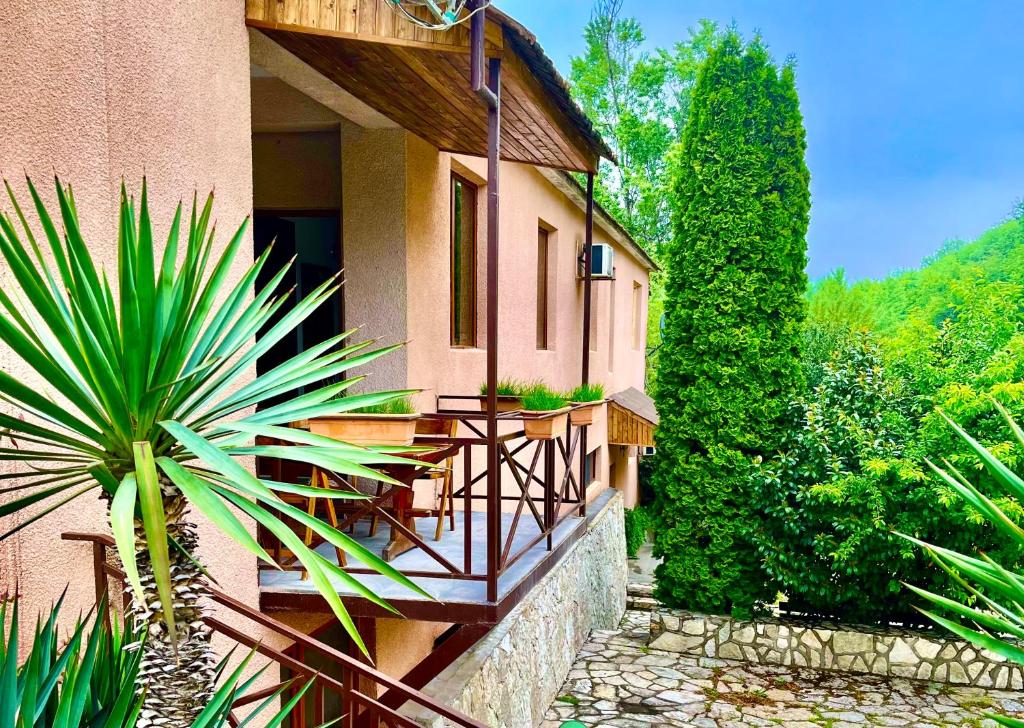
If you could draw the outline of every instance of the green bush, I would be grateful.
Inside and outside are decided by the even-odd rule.
[[[749,497],[749,474],[754,458],[774,453],[784,436],[788,403],[801,388],[801,325],[806,313],[806,233],[809,209],[809,174],[804,162],[805,141],[792,67],[777,67],[759,41],[746,44],[732,31],[711,51],[698,76],[682,146],[673,155],[674,238],[667,251],[666,321],[655,396],[660,414],[653,482],[655,493],[655,554],[664,560],[657,573],[657,595],[664,603],[706,611],[746,613],[775,594],[767,583],[747,531],[756,516]]]
[[[757,467],[750,481],[754,506],[762,515],[753,537],[767,572],[797,611],[861,621],[884,621],[913,614],[900,581],[926,567],[918,553],[890,532],[894,529],[917,533],[932,512],[931,493],[911,446],[914,431],[911,401],[904,382],[885,372],[878,346],[863,333],[832,354],[822,367],[821,381],[811,393],[792,402],[792,427],[779,454]]]
[[[137,648],[145,642],[145,635],[117,622],[104,603],[97,606],[88,625],[80,619],[70,633],[60,628],[58,621],[63,597],[53,607],[45,622],[37,619],[30,644],[19,643],[19,609],[17,599],[0,602],[0,726],[7,728],[130,728],[136,725],[143,710],[143,702],[135,687],[143,662],[143,651]],[[232,667],[227,657],[216,667],[221,683],[212,689],[203,709],[190,725],[194,728],[222,728],[229,724],[229,713],[235,700],[255,686],[266,667],[243,678],[255,650]],[[312,680],[303,685],[290,680],[253,706],[252,718],[264,718],[268,725],[278,725],[288,716],[312,685]],[[296,690],[293,696],[286,695],[291,687]],[[150,717],[143,714],[143,720],[148,726]]]
[[[768,575],[789,598],[788,606],[797,611],[860,622],[908,622],[920,620],[900,583],[911,579],[940,594],[959,599],[967,595],[918,550],[894,535],[894,531],[926,540],[939,540],[964,552],[982,550],[1012,564],[1020,560],[1020,547],[997,537],[979,512],[967,503],[945,481],[926,473],[921,465],[928,456],[939,460],[943,448],[1017,521],[1021,521],[1021,506],[1011,499],[999,498],[999,491],[980,468],[976,452],[936,412],[920,418],[921,397],[915,395],[909,382],[883,363],[882,351],[873,337],[855,334],[820,365],[822,373],[817,388],[793,403],[793,426],[779,454],[758,466],[751,480],[755,508],[763,515],[753,536]],[[992,400],[979,395],[985,401],[971,421],[985,424],[986,437],[1011,462],[1017,462],[1017,449],[1006,441],[1005,424]]]
[[[625,510],[625,533],[627,558],[633,559],[637,558],[640,548],[646,543],[652,524],[651,518],[646,509],[640,506]]]

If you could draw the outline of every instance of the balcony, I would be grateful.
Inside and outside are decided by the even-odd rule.
[[[588,424],[573,425],[575,410],[558,415],[557,429],[565,430],[551,439],[529,439],[525,433],[526,412],[511,411],[498,414],[499,434],[496,439],[498,477],[491,477],[486,462],[486,413],[472,409],[479,397],[439,397],[437,412],[424,416],[425,428],[447,431],[452,435],[418,434],[413,444],[431,448],[434,456],[421,468],[389,473],[407,485],[393,486],[351,480],[334,473],[316,474],[276,462],[260,461],[260,472],[302,484],[323,476],[331,488],[371,494],[367,500],[349,501],[335,516],[339,529],[352,535],[359,544],[384,557],[435,599],[429,600],[372,571],[349,563],[330,544],[310,542],[322,555],[338,564],[410,619],[489,625],[498,623],[586,530],[585,454]],[[279,561],[280,571],[268,565],[260,573],[261,608],[265,610],[328,611],[326,603],[289,553],[270,533],[260,532],[261,543]],[[335,584],[351,614],[358,617],[385,617],[389,614],[344,583]],[[300,506],[314,513],[327,506],[304,499]],[[295,532],[312,539],[297,522]],[[434,497],[437,482],[441,484],[441,498]],[[450,478],[446,481],[443,468],[450,468]]]

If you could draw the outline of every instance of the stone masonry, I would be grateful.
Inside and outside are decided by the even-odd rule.
[[[523,728],[540,724],[562,685],[579,651],[593,630],[615,629],[626,609],[626,563],[622,496],[611,490],[589,505],[587,532],[529,594],[498,626],[423,689],[425,693],[494,728]],[[430,728],[442,728],[451,724],[435,715],[408,710],[402,712],[419,723]]]
[[[618,630],[595,630],[580,652],[568,678],[539,728],[558,728],[571,719],[593,728],[875,728],[884,726],[910,728],[998,728],[990,714],[1024,718],[1024,703],[1020,692],[924,682],[919,680],[786,666],[752,664],[748,662],[665,652],[647,646],[650,634],[650,611],[628,611]]]
[[[934,633],[849,626],[775,619],[752,622],[737,621],[727,617],[706,615],[677,610],[656,610],[651,612],[651,648],[694,656],[746,661],[755,664],[803,667],[924,680],[941,683],[989,688],[1021,690],[1024,685],[1023,667],[1008,662],[996,653],[978,648],[968,642],[945,638]]]

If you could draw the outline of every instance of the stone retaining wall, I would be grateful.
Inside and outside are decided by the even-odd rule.
[[[675,610],[657,610],[652,612],[650,647],[673,652],[766,664],[794,666],[912,678],[943,683],[991,688],[1024,689],[1023,667],[1008,662],[993,652],[979,649],[968,642],[944,638],[933,633],[848,626],[774,619],[752,622]]]
[[[521,728],[540,724],[566,678],[578,652],[594,629],[616,628],[626,609],[626,562],[622,496],[616,491],[607,491],[588,505],[588,531],[512,612],[484,638],[422,690],[426,694],[494,728]],[[410,709],[402,713],[429,728],[446,728],[451,725],[447,720]]]

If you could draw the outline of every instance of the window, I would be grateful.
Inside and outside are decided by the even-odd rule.
[[[616,281],[613,279],[608,281],[609,287],[608,322],[608,372],[613,371],[615,366],[615,339],[616,299]]]
[[[633,348],[637,350],[643,348],[643,304],[642,285],[638,282],[634,281],[633,286],[632,315],[632,328]]]
[[[599,299],[598,292],[598,287],[592,283],[591,286],[591,302],[590,325],[590,351],[596,353],[598,350],[597,336],[598,332],[597,324]]]
[[[459,347],[475,347],[477,343],[476,319],[477,301],[476,279],[477,197],[477,188],[465,179],[453,174],[451,188],[451,304],[450,322],[451,345]]]
[[[595,449],[586,455],[584,473],[584,484],[586,488],[597,480],[598,458],[599,449]]]
[[[550,234],[548,230],[538,226],[537,267],[536,344],[537,350],[546,350],[550,348],[549,341],[549,324],[550,292],[549,279],[550,267],[549,263],[550,247]]]

